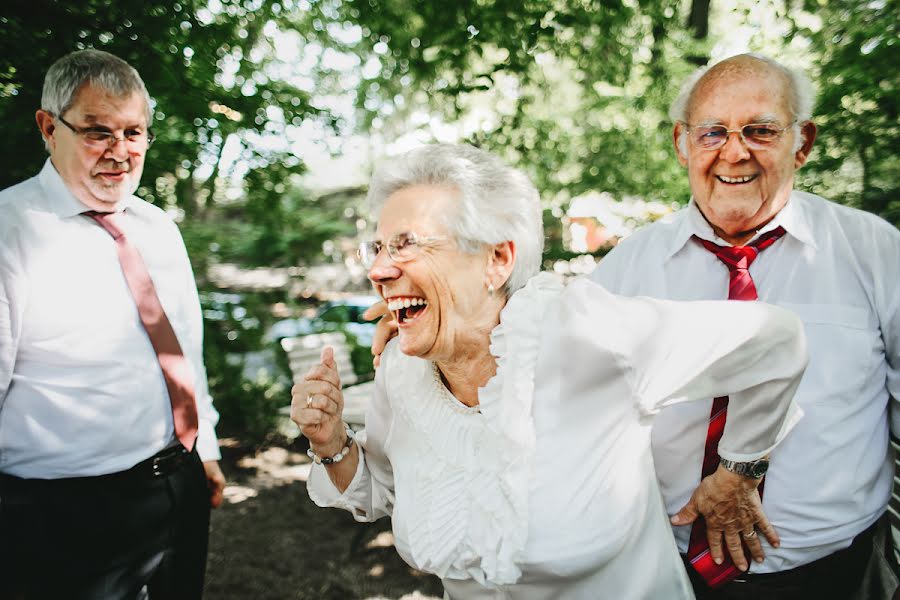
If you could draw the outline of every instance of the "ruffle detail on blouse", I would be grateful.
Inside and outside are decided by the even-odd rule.
[[[435,375],[431,363],[399,354],[391,359],[401,371],[387,380],[397,382],[398,395],[391,394],[398,417],[408,419],[412,430],[422,435],[416,443],[424,458],[416,465],[409,503],[398,498],[397,511],[405,504],[408,539],[411,556],[418,567],[442,577],[463,578],[499,585],[515,583],[522,574],[517,565],[528,539],[528,505],[535,436],[532,414],[535,366],[540,348],[539,332],[548,300],[562,289],[562,282],[553,275],[542,273],[511,297],[501,314],[501,323],[491,332],[490,351],[497,359],[497,374],[479,392],[480,414],[466,414],[463,405],[450,395]],[[406,360],[418,362],[415,367]]]

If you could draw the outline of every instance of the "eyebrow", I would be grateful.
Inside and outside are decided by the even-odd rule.
[[[103,127],[101,128],[112,130],[112,127],[99,121],[98,117],[96,115],[88,113],[82,117],[89,127]],[[143,124],[133,123],[123,127],[123,129],[147,129],[149,126]]]
[[[781,119],[776,115],[768,112],[767,114],[757,115],[743,124],[742,127],[751,124],[768,124],[772,123],[777,124],[781,124]],[[707,119],[693,125],[692,127],[724,126],[724,123],[718,119]]]

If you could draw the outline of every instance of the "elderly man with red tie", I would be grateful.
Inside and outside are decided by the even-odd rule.
[[[741,54],[699,71],[685,84],[671,111],[677,157],[687,171],[693,197],[687,208],[628,237],[601,261],[592,278],[617,294],[684,300],[728,299],[774,303],[793,311],[803,320],[809,344],[809,364],[796,398],[806,417],[766,462],[734,463],[718,459],[716,445],[727,420],[727,397],[666,408],[653,425],[653,450],[657,476],[698,599],[888,599],[897,588],[896,568],[884,514],[891,491],[893,463],[888,436],[900,434],[900,231],[878,217],[792,189],[795,171],[807,161],[817,133],[811,118],[813,94],[807,78],[765,57]],[[733,490],[711,489],[703,479],[718,468],[740,475]]]
[[[153,141],[149,95],[138,73],[121,59],[99,50],[82,50],[63,57],[48,70],[36,119],[50,156],[39,175],[0,192],[0,598],[134,599],[148,592],[150,598],[200,598],[203,589],[210,508],[221,503],[224,484],[214,426],[218,417],[209,397],[202,357],[202,320],[196,287],[181,235],[163,211],[135,197],[147,149]]]

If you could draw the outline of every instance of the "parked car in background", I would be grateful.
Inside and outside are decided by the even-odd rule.
[[[325,302],[317,310],[314,316],[280,320],[274,323],[265,334],[265,338],[269,341],[277,342],[286,337],[293,337],[323,332],[340,331],[351,334],[355,339],[357,345],[365,347],[371,347],[376,325],[375,322],[365,321],[362,317],[363,312],[381,299],[377,296],[369,295],[363,295]]]

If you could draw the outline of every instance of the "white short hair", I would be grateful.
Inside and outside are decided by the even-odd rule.
[[[101,50],[87,49],[69,53],[56,61],[49,69],[44,80],[41,102],[41,109],[59,117],[66,113],[74,104],[81,89],[87,84],[101,88],[116,97],[127,97],[134,93],[140,94],[145,102],[145,115],[147,128],[152,125],[152,115],[150,105],[150,98],[145,85],[137,71],[121,58]]]
[[[419,185],[431,185],[451,188],[459,191],[456,210],[443,216],[443,223],[455,237],[461,251],[474,254],[486,246],[512,241],[516,248],[516,260],[509,278],[502,291],[508,296],[523,286],[540,268],[544,239],[540,198],[536,188],[524,173],[507,165],[497,157],[487,152],[468,145],[436,144],[421,147],[383,162],[375,172],[370,183],[367,199],[376,213],[391,195],[403,189]]]
[[[794,126],[795,136],[795,153],[803,144],[801,124],[811,119],[815,101],[815,89],[809,77],[801,71],[790,68],[766,56],[754,53],[748,53],[730,57],[716,63],[699,68],[684,81],[677,96],[670,106],[669,117],[674,122],[688,123],[690,117],[689,110],[691,101],[698,85],[712,69],[721,69],[721,65],[739,61],[744,62],[751,58],[762,63],[761,67],[773,70],[785,77],[788,85],[790,108],[793,118],[796,122]],[[683,154],[687,153],[685,132],[683,131],[678,140],[679,148]]]

